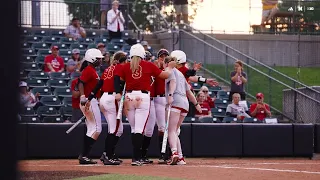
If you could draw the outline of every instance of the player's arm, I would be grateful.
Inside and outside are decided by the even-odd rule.
[[[198,106],[199,105],[194,95],[191,90],[187,90],[186,93],[189,100],[191,102],[196,106]]]
[[[161,71],[161,73],[157,76],[162,79],[166,79],[169,78],[170,74],[171,76],[172,71],[175,66],[176,63],[174,61],[170,61],[172,62],[169,62],[166,69],[164,70],[166,71]]]
[[[189,81],[196,83],[198,82],[201,83],[206,83],[212,86],[217,86],[218,84],[218,82],[213,79],[209,78],[204,78],[200,76],[191,76],[190,78],[189,76]]]
[[[104,81],[103,79],[100,79],[95,87],[90,94],[88,98],[89,102],[90,101],[95,97],[97,93],[103,85]]]
[[[187,79],[188,78],[192,76],[195,76],[196,74],[196,70],[192,69],[188,69],[186,72]]]
[[[80,96],[80,92],[78,87],[78,83],[76,84],[75,84],[74,88],[72,85],[72,97],[75,98],[79,98]]]

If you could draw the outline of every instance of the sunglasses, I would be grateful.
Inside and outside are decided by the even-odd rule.
[[[201,92],[208,93],[208,91],[207,91],[203,91]]]
[[[258,99],[262,99],[262,97],[255,97]]]

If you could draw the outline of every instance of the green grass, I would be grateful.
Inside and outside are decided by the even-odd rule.
[[[254,95],[258,92],[263,92],[265,96],[265,102],[271,105],[281,111],[282,109],[283,89],[288,89],[287,87],[276,81],[271,79],[255,70],[251,69],[245,67],[245,71],[247,72],[248,78],[248,82],[246,85],[246,91],[253,95]],[[298,69],[295,67],[273,67],[277,70],[288,76],[305,84],[311,86],[320,85],[320,68],[301,68],[300,70],[299,79],[297,73]],[[205,65],[206,68],[227,80],[230,81],[230,73],[233,69],[233,65],[227,65],[229,66],[221,65],[214,65]],[[270,72],[266,68],[259,66],[252,66],[255,68],[262,72],[263,72],[288,85],[292,87],[299,86],[292,81],[277,74],[278,73]]]
[[[147,176],[143,176],[129,175],[111,174],[106,174],[104,175],[92,176],[80,178],[72,179],[75,180],[181,180],[183,179],[169,178],[157,177]]]

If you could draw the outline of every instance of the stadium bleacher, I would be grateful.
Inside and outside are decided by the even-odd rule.
[[[20,72],[20,79],[27,82],[32,93],[40,93],[40,101],[43,105],[36,109],[30,108],[26,108],[21,114],[23,122],[44,122],[48,123],[61,122],[70,118],[72,110],[71,107],[71,95],[70,86],[72,79],[79,77],[80,73],[72,73],[72,75],[65,73],[51,73],[49,74],[42,71],[45,56],[51,54],[50,46],[58,46],[60,49],[59,54],[66,63],[71,55],[71,50],[75,48],[80,49],[80,53],[83,57],[87,48],[95,48],[97,44],[101,42],[105,44],[108,52],[113,53],[119,50],[122,50],[128,52],[131,46],[125,42],[132,37],[126,32],[123,33],[123,39],[114,39],[109,42],[108,39],[108,32],[106,31],[102,32],[98,30],[87,30],[87,37],[78,41],[74,41],[73,39],[64,37],[62,30],[48,29],[39,30],[37,29],[26,28],[22,30],[23,34],[21,43],[22,53],[23,54],[21,58],[22,68]],[[208,85],[211,96],[216,95],[217,97],[215,103],[217,108],[211,110],[213,117],[201,119],[191,117],[187,117],[184,122],[189,123],[207,123],[228,122],[232,122],[232,119],[226,117],[226,113],[225,110],[229,102],[228,101],[229,92],[224,91],[221,87],[209,87]],[[190,83],[197,93],[203,84],[197,83]],[[246,120],[249,122],[253,122],[253,118],[252,120]],[[122,121],[126,122],[125,117]],[[99,74],[103,73],[98,71]]]

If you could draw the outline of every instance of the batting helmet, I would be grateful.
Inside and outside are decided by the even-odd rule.
[[[152,57],[152,55],[149,51],[145,51],[145,55],[146,53],[145,58],[146,61],[150,61]]]
[[[179,50],[176,50],[171,52],[171,56],[176,58],[177,60],[177,64],[187,63],[186,62],[186,55],[183,51]]]
[[[169,54],[168,50],[164,49],[160,49],[157,54],[158,59],[161,55],[165,55],[169,56]]]
[[[130,52],[130,58],[134,57],[132,56],[137,56],[143,59],[145,58],[145,50],[141,44],[136,44],[132,46],[131,45]]]
[[[98,62],[98,58],[104,58],[104,57],[101,52],[100,50],[93,48],[92,49],[88,49],[85,54],[84,60],[94,64],[94,63]]]

